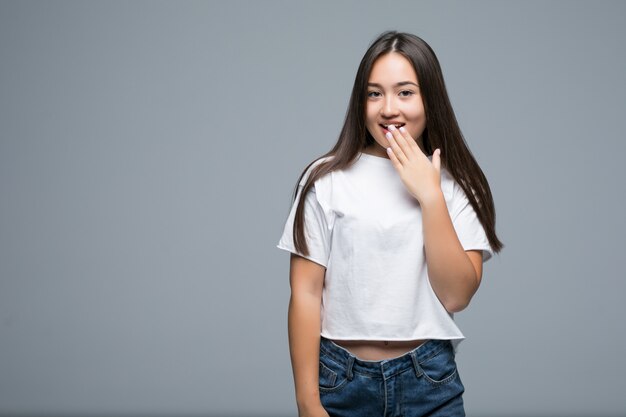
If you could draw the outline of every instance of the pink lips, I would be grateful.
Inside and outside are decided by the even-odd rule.
[[[386,135],[388,131],[388,129],[387,129],[381,125],[378,126],[380,126],[382,130],[384,135]],[[403,126],[406,124],[403,123],[390,123],[395,125],[398,124],[399,124]]]

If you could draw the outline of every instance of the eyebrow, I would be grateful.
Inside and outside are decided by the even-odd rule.
[[[415,86],[419,88],[418,84],[415,83],[411,81],[403,81],[396,83],[393,87],[408,85],[410,84]],[[380,84],[376,83],[368,83],[368,88],[369,86],[381,88],[383,87]]]

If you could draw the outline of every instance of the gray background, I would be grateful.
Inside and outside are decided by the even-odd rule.
[[[624,114],[626,107],[626,2],[515,2],[341,2],[325,5],[284,2],[5,2],[0,2],[0,415],[296,415],[287,343],[288,254],[275,248],[290,206],[292,189],[303,166],[332,147],[341,127],[358,63],[370,42],[385,29],[407,30],[424,38],[438,54],[458,120],[471,148],[490,181],[497,208],[498,233],[507,246],[500,256],[486,263],[483,283],[471,306],[456,317],[467,338],[459,347],[458,362],[466,390],[468,416],[625,415],[624,376],[626,369],[624,242],[625,165]]]

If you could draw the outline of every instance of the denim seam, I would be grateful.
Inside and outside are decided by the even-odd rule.
[[[355,357],[353,356],[351,356],[348,358],[348,362],[346,367],[347,377],[350,382],[353,378],[353,367],[355,359]]]
[[[325,355],[325,358],[343,370],[347,371],[347,365],[350,361],[350,357],[344,361],[343,358],[338,358],[326,351],[324,351]],[[353,362],[352,365],[352,372],[357,373],[362,376],[374,379],[384,377],[381,374],[374,371],[360,371],[357,367],[356,369]]]
[[[330,373],[331,377],[331,385],[334,386],[337,380],[338,375],[337,374],[337,373],[332,370],[325,365],[321,360],[320,362],[320,366]]]
[[[365,370],[361,370],[357,367],[352,364],[352,372],[371,379],[390,378],[405,372],[413,368],[410,366],[408,366],[398,370],[390,375],[386,376],[381,372]],[[331,362],[338,367],[347,372],[348,371],[346,363],[342,363],[338,359],[331,355],[325,355],[325,359]],[[433,355],[418,363],[426,363],[430,360],[437,355]],[[349,364],[349,358],[348,361]]]
[[[439,381],[434,380],[429,377],[426,373],[427,372],[422,372],[422,375],[428,383],[436,386],[448,384],[454,380],[458,374],[458,369],[455,367],[454,371],[448,376],[443,379]]]
[[[420,364],[429,362],[431,360],[435,358],[435,356],[439,355],[445,348],[444,346],[443,348],[439,349],[435,352],[434,352],[430,355],[428,357],[424,358],[420,361],[418,361]],[[453,355],[452,355],[453,357],[455,356]]]
[[[329,393],[333,393],[338,391],[344,387],[349,382],[349,378],[343,378],[339,384],[335,386],[331,387],[325,387],[318,385],[320,392]],[[327,360],[337,366],[342,372],[346,372],[346,363],[342,364],[338,363],[334,355],[327,353],[323,355],[325,360]],[[322,354],[320,354],[320,364],[332,372],[336,375],[334,383],[337,383],[337,379],[339,378],[339,374],[331,369],[326,365],[322,362],[321,358]]]
[[[458,369],[455,362],[454,369],[452,373],[441,380],[435,380],[430,377],[420,366],[421,376],[424,376],[425,380],[432,385],[438,386],[439,385],[443,385],[448,383],[452,381],[458,374]],[[425,364],[436,357],[444,348],[440,349],[434,354],[430,356],[426,359],[418,363],[418,365]],[[454,361],[455,359],[454,354],[451,354],[451,360]]]
[[[331,355],[326,355],[325,358],[339,367],[343,370],[345,370],[345,363],[342,363],[344,364],[338,362],[337,358]]]
[[[340,365],[340,362],[344,362],[345,360],[344,358],[338,357],[333,353],[322,347],[320,347],[320,352],[324,354],[328,360],[329,360],[338,365],[343,367],[345,365]]]
[[[418,357],[418,363],[423,364],[421,363],[426,363],[432,359],[436,356],[447,347],[443,346],[442,346],[432,352],[430,352],[429,356],[425,357],[420,360],[419,359]]]
[[[318,383],[319,392],[330,393],[336,392],[343,388],[349,382],[347,378],[343,378],[340,383],[335,386],[331,387],[323,387]],[[339,376],[336,372],[331,369],[320,360],[320,364],[326,369],[332,372],[335,376],[333,384],[336,384]],[[336,364],[334,361],[327,357],[326,359]],[[340,367],[342,370],[344,368]]]
[[[423,372],[420,366],[416,355],[415,352],[412,352],[411,355],[410,354],[413,364],[414,371],[416,375],[416,377],[420,378]]]
[[[326,387],[318,386],[320,392],[330,393],[334,393],[339,391],[347,385],[349,381],[345,378],[340,384],[334,387],[330,388]]]
[[[320,352],[324,354],[326,359],[330,361],[343,370],[347,371],[346,364],[346,360],[349,364],[350,358],[338,357],[335,353],[330,351],[322,345],[320,347]],[[424,358],[419,358],[418,347],[415,351],[416,357],[418,364],[424,364],[430,361],[448,347],[444,345],[436,348],[427,354],[429,355]],[[372,379],[381,378],[385,379],[385,375],[376,371],[362,370],[355,368],[353,363],[352,370],[353,373],[357,373],[365,377]],[[391,377],[403,372],[411,368],[405,368],[388,377]],[[438,381],[430,380],[434,383],[439,383]]]
[[[389,375],[384,375],[383,373],[383,378],[386,379],[390,379],[409,371],[413,370],[413,368],[411,367],[406,367],[404,368],[399,370]]]
[[[387,417],[387,404],[388,400],[387,395],[387,378],[384,378],[383,376],[383,382],[384,400],[384,409],[383,416]]]

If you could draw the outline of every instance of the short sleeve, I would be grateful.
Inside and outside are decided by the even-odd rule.
[[[305,235],[310,255],[306,256],[296,251],[293,239],[293,229],[296,210],[302,193],[303,187],[302,183],[298,185],[297,194],[285,224],[282,235],[277,245],[278,248],[300,255],[325,267],[327,267],[330,254],[332,222],[328,218],[318,198],[315,183],[310,189],[305,197],[304,206],[304,217]]]
[[[455,181],[453,187],[453,203],[450,212],[452,222],[461,244],[465,250],[483,250],[483,262],[488,261],[493,255],[493,251],[490,245],[483,227],[474,209],[462,188]]]

